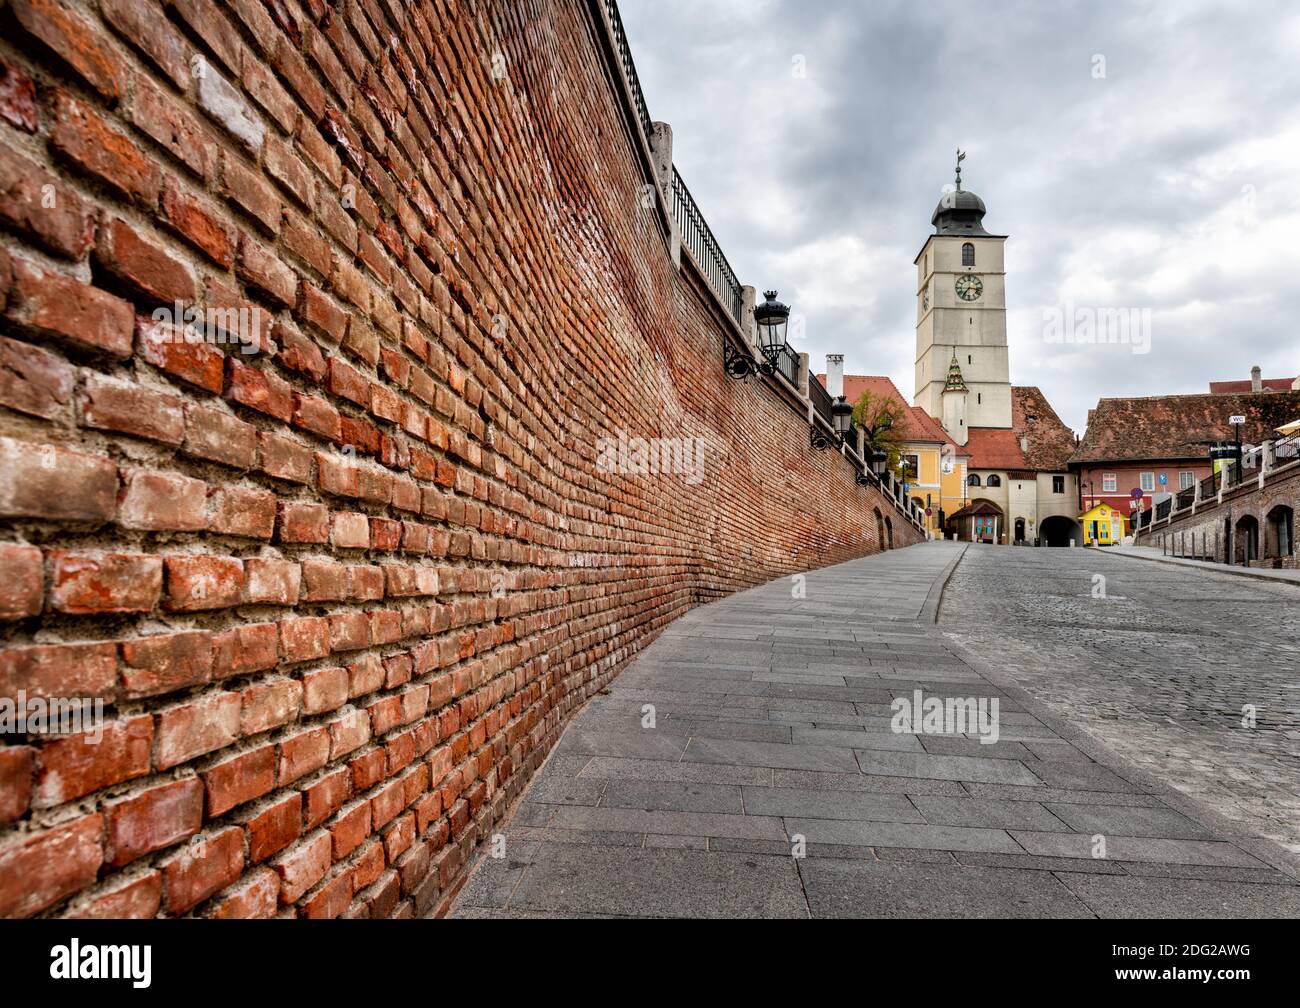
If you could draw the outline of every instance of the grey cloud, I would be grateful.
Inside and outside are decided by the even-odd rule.
[[[1292,184],[1300,154],[1300,12],[1282,1],[1242,7],[1228,3],[855,3],[848,0],[696,3],[689,0],[623,0],[622,11],[652,115],[674,126],[675,159],[743,282],[777,287],[808,320],[806,348],[816,360],[829,351],[844,353],[850,371],[889,374],[910,395],[914,344],[914,256],[930,231],[929,216],[951,174],[955,147],[969,150],[962,182],[985,198],[990,231],[1007,234],[1012,381],[1041,386],[1068,424],[1082,432],[1086,411],[1103,395],[1202,391],[1209,379],[1246,377],[1255,362],[1271,375],[1300,373],[1300,340],[1282,324],[1300,301],[1300,272],[1292,269],[1291,241],[1300,228],[1300,188]],[[1066,297],[1095,297],[1091,279],[1098,277],[1109,306],[1152,307],[1157,321],[1150,355],[1125,357],[1119,348],[1044,346],[1037,318]],[[861,289],[833,306],[813,270],[816,255],[844,247],[841,238],[862,244]],[[1259,220],[1249,229],[1233,224],[1247,186]],[[1106,57],[1106,78],[1092,77],[1093,54]],[[790,73],[795,55],[804,58],[805,78]]]

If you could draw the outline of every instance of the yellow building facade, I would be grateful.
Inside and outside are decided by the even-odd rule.
[[[1084,531],[1084,545],[1113,545],[1122,543],[1125,532],[1125,516],[1119,510],[1104,504],[1099,504],[1080,515],[1078,520]]]

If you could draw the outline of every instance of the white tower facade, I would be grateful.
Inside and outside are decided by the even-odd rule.
[[[976,194],[961,189],[959,173],[956,190],[946,193],[931,218],[936,232],[928,237],[915,262],[917,269],[917,310],[914,402],[946,425],[955,406],[944,397],[951,361],[957,360],[967,391],[963,409],[965,427],[1012,427],[1011,390],[1007,341],[1004,251],[1006,236],[989,234],[982,225],[986,207]],[[965,443],[965,433],[949,429],[949,434]]]

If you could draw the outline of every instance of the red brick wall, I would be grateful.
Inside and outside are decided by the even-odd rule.
[[[1266,473],[1262,489],[1255,478],[1226,492],[1221,503],[1214,496],[1197,503],[1195,512],[1186,509],[1171,516],[1170,521],[1153,524],[1141,531],[1138,544],[1162,549],[1170,555],[1245,564],[1246,529],[1252,520],[1256,531],[1257,566],[1295,568],[1297,551],[1294,538],[1296,532],[1295,515],[1300,512],[1300,468],[1293,464]],[[1290,544],[1285,531],[1279,540],[1277,520],[1284,512],[1278,509],[1289,509],[1291,513]]]
[[[0,698],[99,697],[107,703],[103,738],[10,737],[0,749],[0,915],[410,916],[436,909],[580,704],[606,684],[665,624],[695,604],[785,573],[876,550],[874,507],[892,516],[896,545],[917,535],[835,452],[811,453],[801,407],[764,380],[730,381],[721,369],[724,322],[691,269],[674,269],[659,220],[637,197],[646,177],[585,4],[284,0],[13,0],[0,11],[0,279]],[[605,473],[596,463],[599,437],[700,437],[706,446],[702,480]],[[250,329],[189,343],[154,312],[177,304],[209,310],[246,309]]]

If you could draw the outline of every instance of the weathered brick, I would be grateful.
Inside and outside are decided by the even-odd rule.
[[[0,570],[4,570],[5,578],[0,584],[0,619],[14,620],[39,614],[42,608],[44,587],[43,556],[39,548],[14,544],[0,544]]]
[[[132,382],[93,373],[87,373],[82,392],[81,417],[84,426],[125,433],[174,445],[182,443],[184,429],[184,400],[179,396]]]
[[[161,862],[168,911],[173,914],[183,914],[238,879],[244,867],[244,832],[235,825],[193,839],[178,852]]]
[[[81,349],[103,352],[118,357],[130,356],[133,347],[134,315],[130,303],[59,273],[43,269],[25,260],[15,259],[13,265],[14,281],[6,314],[13,322],[46,336],[61,340]]]
[[[246,816],[243,821],[248,840],[249,862],[255,864],[262,862],[285,848],[299,836],[302,828],[302,793],[293,792],[278,799],[261,809]]]
[[[268,682],[255,683],[242,692],[241,723],[241,735],[245,736],[257,734],[286,724],[297,717],[302,704],[302,685],[294,680],[276,680]]]
[[[113,699],[116,693],[117,681],[117,645],[112,643],[82,643],[0,648],[0,697],[14,698],[21,689],[30,698],[70,698],[75,697]]]
[[[246,581],[245,588],[246,600],[250,602],[279,605],[296,605],[299,599],[301,582],[301,566],[295,562],[270,558],[252,558],[245,561]]]
[[[187,403],[184,450],[194,456],[240,469],[250,469],[256,461],[258,432],[255,427],[219,409]]]
[[[269,793],[274,787],[277,762],[277,749],[275,745],[267,744],[220,762],[201,775],[206,791],[207,817],[214,818],[237,806]]]
[[[115,867],[126,864],[141,856],[170,846],[198,832],[201,825],[203,805],[203,786],[198,779],[186,779],[153,787],[135,796],[108,804],[105,808],[106,834],[106,859]]]
[[[201,329],[174,324],[168,309],[157,309],[153,317],[138,316],[136,320],[136,343],[139,356],[150,364],[209,392],[220,393],[224,386],[224,355],[219,347],[203,339]],[[194,409],[194,404],[187,404],[188,409]]]
[[[207,695],[188,703],[161,712],[157,717],[157,742],[155,760],[156,768],[165,770],[199,756],[233,743],[239,734],[241,695],[232,691]]]
[[[203,481],[172,473],[130,470],[125,475],[125,486],[118,512],[118,522],[126,528],[154,530],[191,531],[205,529],[207,521],[206,510],[207,487]]]
[[[49,829],[8,838],[0,846],[0,918],[32,916],[94,882],[105,856],[101,844],[104,817],[95,813]]]
[[[278,897],[280,889],[280,880],[275,872],[266,868],[259,868],[246,875],[243,881],[226,895],[211,904],[206,915],[218,919],[255,919],[273,917],[278,907]]]
[[[61,414],[70,400],[74,381],[74,370],[59,357],[41,348],[0,336],[0,404],[24,413],[46,419],[52,419]]]
[[[331,841],[328,834],[320,833],[304,839],[292,849],[275,860],[272,865],[281,878],[280,900],[282,904],[293,904],[323,877],[330,866]]]
[[[213,634],[213,679],[220,680],[274,667],[279,660],[279,629],[275,623],[243,623],[228,630]]]
[[[134,698],[157,695],[204,683],[211,680],[214,656],[212,637],[209,631],[187,631],[123,641],[120,645],[122,661],[122,683],[127,695]]]
[[[36,763],[36,748],[24,745],[7,745],[0,748],[0,826],[15,820],[26,814],[30,804],[33,776]]]
[[[50,144],[63,159],[126,199],[135,199],[150,207],[157,203],[163,176],[158,166],[129,138],[109,126],[103,118],[87,106],[64,92],[56,95],[54,126],[50,134]]]
[[[162,217],[168,227],[219,266],[229,268],[234,262],[234,239],[230,229],[220,221],[215,210],[200,199],[185,191],[173,179],[167,179],[162,192]]]
[[[134,919],[148,919],[156,917],[160,909],[162,896],[162,876],[160,872],[151,870],[143,875],[109,887],[93,895],[85,901],[79,901],[62,915],[68,919],[100,919],[111,920]]]
[[[144,236],[120,218],[115,218],[100,230],[96,254],[100,262],[119,278],[147,297],[167,305],[195,300],[197,288],[191,268],[160,245]]]
[[[235,486],[220,486],[209,491],[209,516],[208,527],[213,532],[249,538],[269,540],[274,532],[277,509],[276,495],[268,491],[256,488]]]
[[[104,98],[111,102],[121,97],[124,89],[124,69],[102,29],[76,12],[62,0],[11,0],[9,7],[13,17],[26,33],[45,47],[61,62],[72,69]]]
[[[30,237],[50,251],[73,260],[80,259],[93,242],[94,220],[85,202],[58,177],[8,147],[0,145],[0,220],[18,232]],[[0,101],[0,109],[7,107]]]

